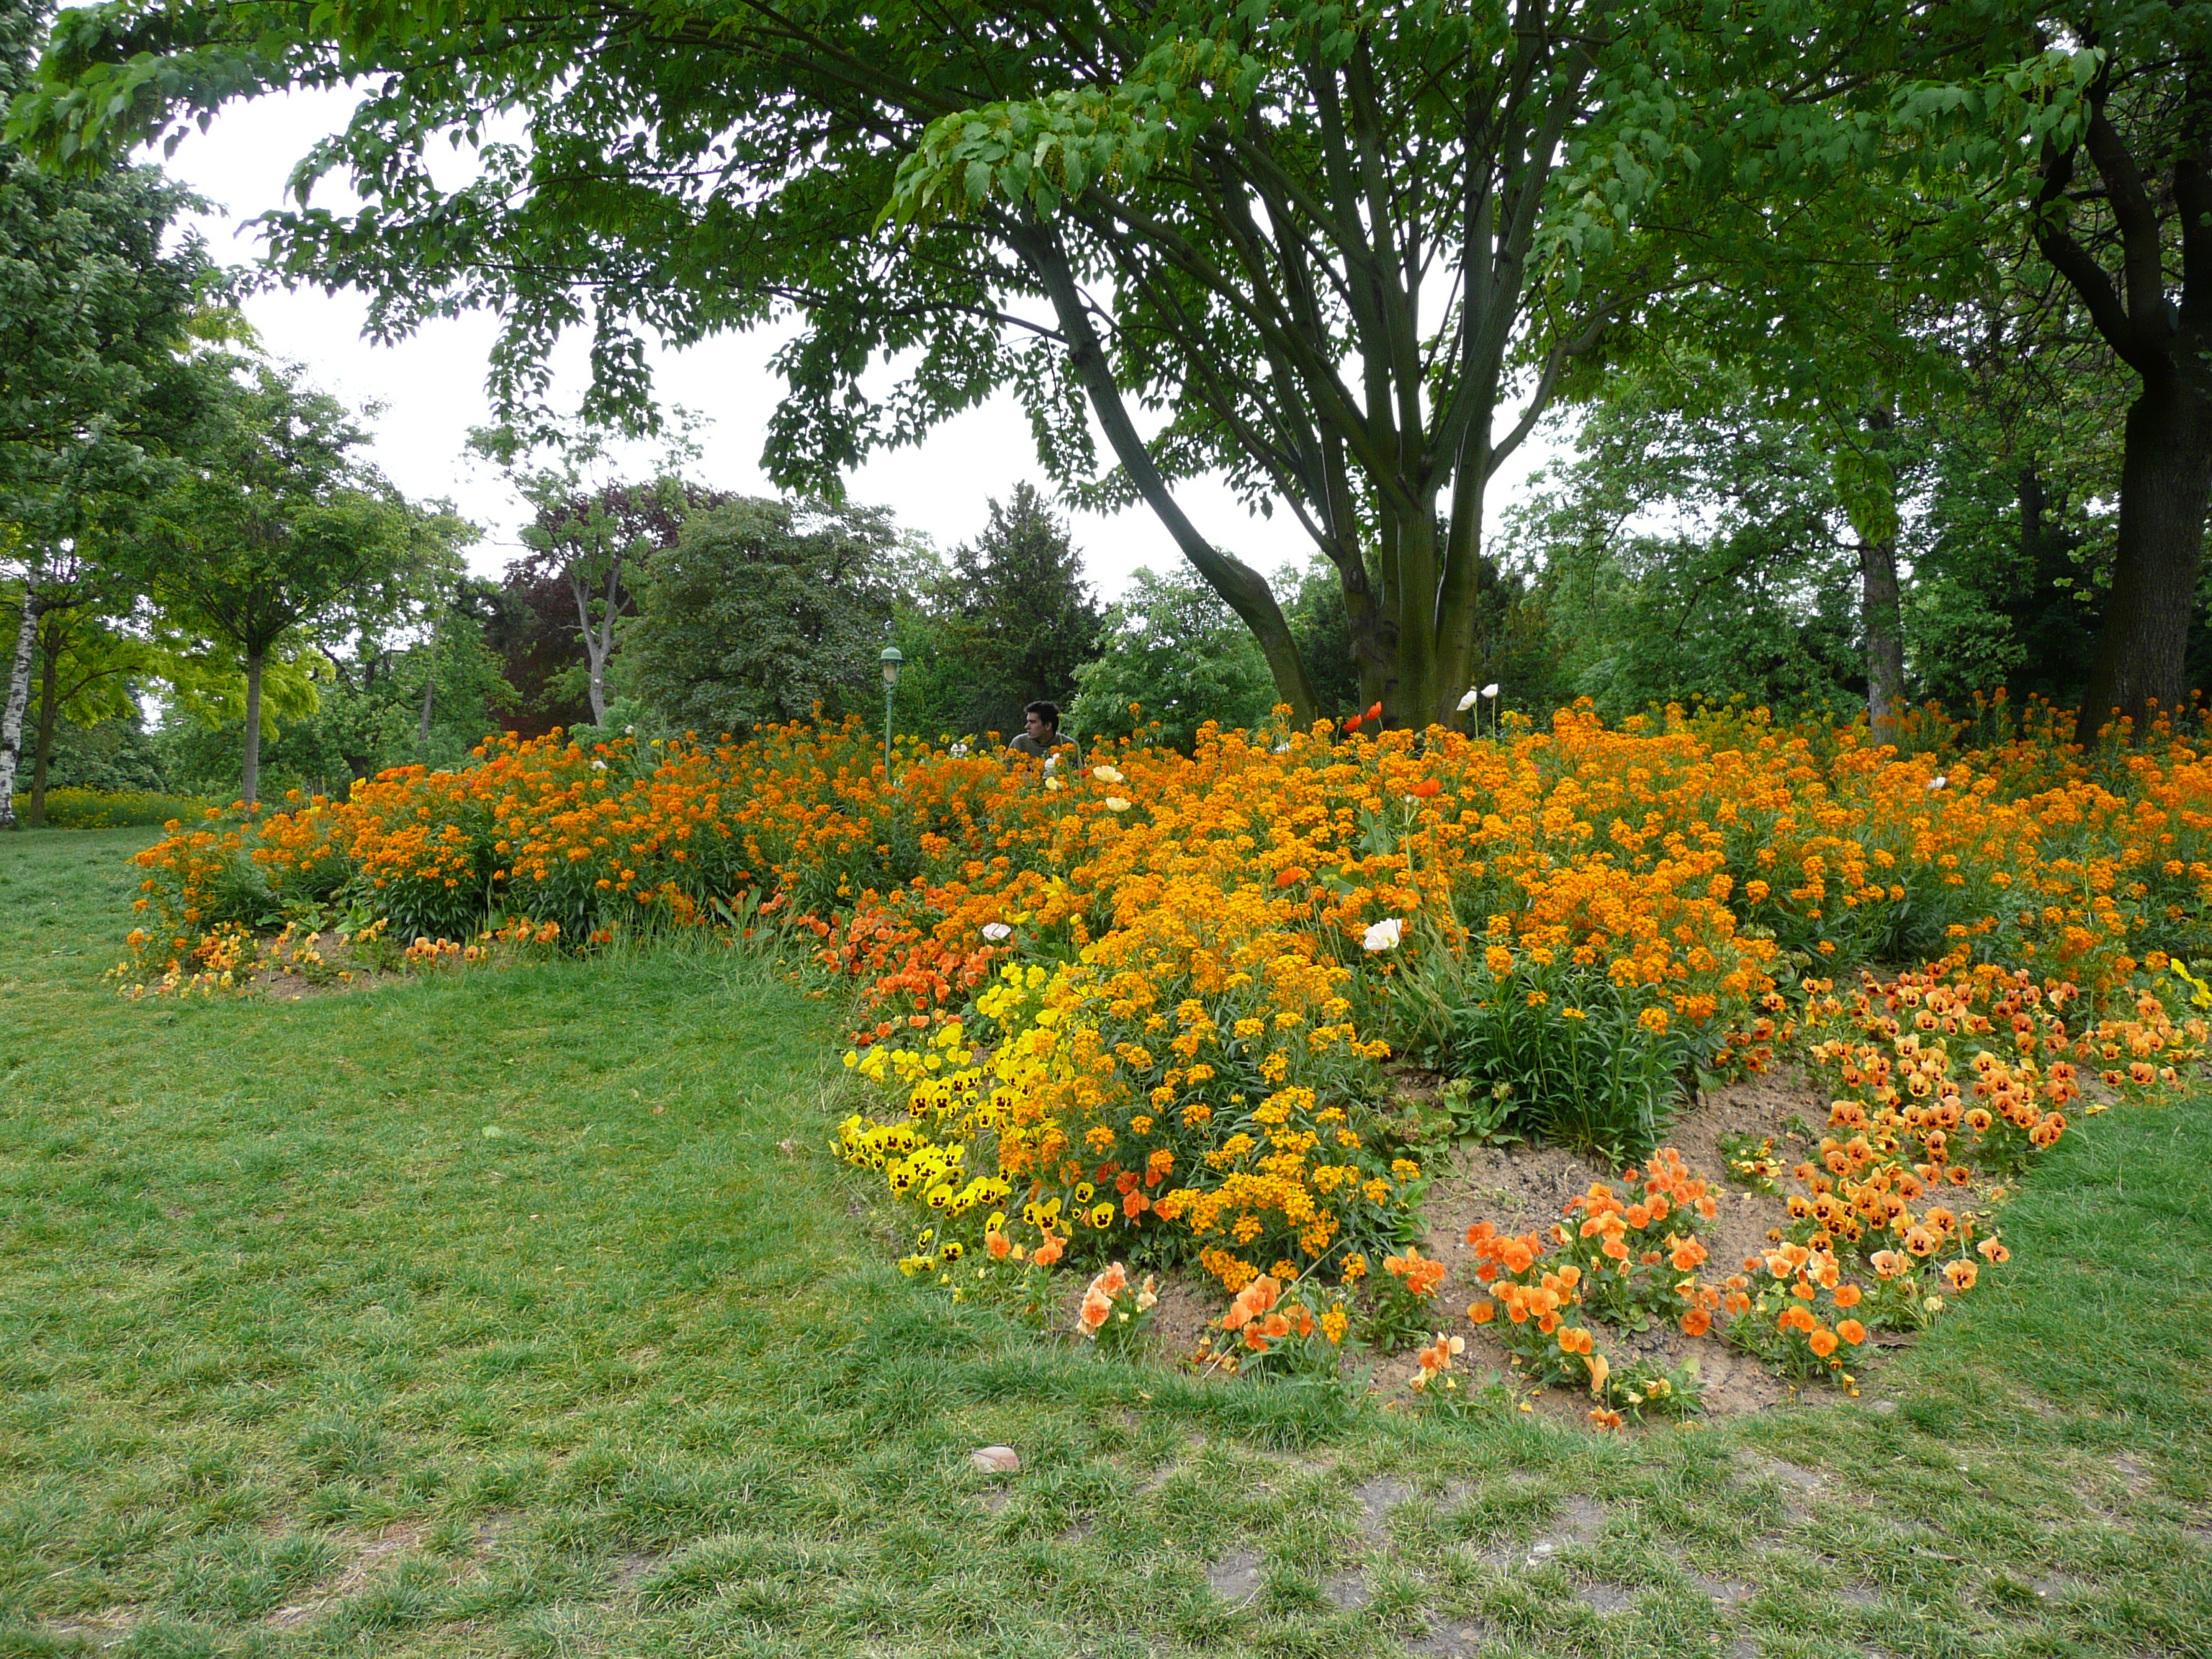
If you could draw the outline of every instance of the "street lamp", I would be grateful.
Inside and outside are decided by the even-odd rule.
[[[885,691],[884,767],[887,783],[890,780],[891,760],[891,727],[894,690],[903,665],[902,653],[895,647],[886,647],[879,657]]]

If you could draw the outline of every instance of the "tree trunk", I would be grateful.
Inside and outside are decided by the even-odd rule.
[[[242,772],[242,799],[249,807],[258,804],[259,757],[261,737],[261,706],[263,675],[266,659],[265,650],[254,650],[248,653],[245,741]]]
[[[14,804],[15,784],[21,750],[23,720],[28,696],[31,665],[38,625],[39,610],[36,585],[27,576],[23,595],[21,616],[12,662],[3,712],[0,712],[0,830],[16,828]]]
[[[418,748],[426,752],[432,726],[434,705],[435,664],[437,644],[437,626],[434,617],[428,640],[424,690],[418,730]]]
[[[1299,723],[1313,720],[1318,711],[1311,684],[1279,605],[1263,574],[1212,545],[1188,520],[1139,435],[1062,249],[1048,229],[1031,224],[1009,237],[1044,286],[1066,340],[1071,361],[1108,442],[1131,482],[1206,584],[1240,617],[1259,643],[1281,702],[1289,705]]]
[[[2212,470],[2212,403],[2186,385],[2179,374],[2149,375],[2127,416],[2113,583],[2076,727],[2076,741],[2089,744],[2116,716],[2130,721],[2138,741],[2160,714],[2170,714],[2187,701],[2185,644],[2194,606]]]
[[[594,726],[604,726],[605,718],[605,668],[606,653],[592,623],[589,596],[580,564],[572,562],[568,569],[568,577],[579,613],[582,642],[586,653],[588,669],[588,693]]]
[[[59,715],[59,641],[52,640],[41,654],[40,690],[33,750],[33,781],[27,822],[31,828],[43,827],[45,821],[45,801],[53,743]]]
[[[1863,538],[1858,547],[1862,576],[1862,615],[1865,641],[1869,720],[1875,743],[1893,741],[1904,706],[1904,674],[1900,597],[1894,538]]]

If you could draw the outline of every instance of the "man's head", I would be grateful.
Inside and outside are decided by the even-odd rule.
[[[1029,702],[1024,710],[1026,732],[1032,740],[1041,744],[1050,744],[1057,740],[1060,711],[1056,704],[1048,700]]]

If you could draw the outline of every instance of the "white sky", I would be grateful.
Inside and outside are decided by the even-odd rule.
[[[378,347],[361,337],[366,307],[356,295],[307,290],[256,295],[245,310],[271,354],[306,364],[315,384],[351,403],[384,405],[374,422],[377,464],[410,498],[449,497],[486,532],[469,557],[477,572],[496,575],[518,550],[517,530],[527,515],[496,471],[467,455],[465,433],[490,417],[483,383],[495,329],[483,315],[434,323],[398,346]],[[854,501],[890,507],[901,526],[923,532],[946,550],[981,529],[989,497],[1005,498],[1024,477],[1042,483],[1026,422],[1009,394],[944,423],[920,447],[875,456],[848,481]],[[258,214],[282,204],[289,169],[314,142],[343,125],[351,100],[342,94],[290,94],[228,107],[206,133],[188,136],[166,167],[212,204],[201,226],[217,259],[242,265],[257,256],[258,240],[240,226]],[[783,383],[766,365],[777,340],[761,332],[653,355],[659,397],[707,416],[698,478],[714,488],[774,494],[758,464],[769,419]],[[1178,498],[1200,532],[1261,569],[1307,561],[1310,545],[1285,513],[1267,520],[1248,514],[1223,483],[1208,480],[1182,485]],[[1139,507],[1113,516],[1074,514],[1074,537],[1094,586],[1110,598],[1139,565],[1172,568],[1181,556],[1149,510]],[[1494,483],[1484,517],[1495,526],[1547,453],[1539,437],[1522,447]],[[554,403],[572,409],[584,385],[581,343],[565,356]],[[318,190],[318,205],[343,206],[327,185]],[[641,471],[655,451],[647,446],[637,455]]]

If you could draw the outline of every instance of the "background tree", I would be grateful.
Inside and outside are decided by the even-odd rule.
[[[1638,216],[1706,137],[1756,130],[1784,150],[1801,123],[1819,123],[1833,58],[1798,9],[1722,15],[1668,0],[1523,0],[1468,7],[1400,0],[1351,11],[1317,4],[1068,7],[1020,16],[966,2],[921,10],[731,9],[683,0],[590,0],[499,18],[356,0],[305,9],[270,0],[131,1],[69,15],[16,125],[64,161],[167,133],[236,98],[294,85],[356,87],[353,118],[301,164],[301,185],[343,172],[365,203],[357,214],[304,208],[266,219],[275,266],[290,277],[360,288],[385,333],[466,305],[495,307],[503,319],[492,388],[519,415],[544,395],[552,343],[579,322],[594,331],[588,419],[641,419],[648,391],[641,325],[677,344],[794,312],[803,319],[765,459],[779,484],[828,494],[868,450],[912,440],[1002,385],[1023,398],[1050,480],[1085,505],[1141,498],[1259,641],[1281,696],[1305,715],[1316,701],[1288,623],[1263,576],[1202,538],[1176,502],[1176,481],[1218,468],[1255,506],[1289,512],[1337,571],[1362,684],[1397,720],[1424,721],[1449,711],[1470,676],[1486,489],[1577,356],[1648,278],[1623,251]],[[422,158],[434,134],[475,144],[483,177],[442,190]],[[866,382],[878,359],[905,366],[887,394]],[[523,143],[483,141],[494,118],[524,128]],[[1174,410],[1148,437],[1135,407]],[[1092,419],[1112,455],[1099,467]]]
[[[684,421],[656,477],[643,482],[587,483],[588,473],[605,459],[605,435],[566,426],[527,434],[510,427],[478,429],[471,440],[477,452],[500,463],[536,515],[521,534],[529,552],[508,566],[507,586],[525,608],[545,621],[516,642],[537,644],[540,651],[560,635],[550,617],[565,599],[569,650],[545,654],[580,659],[581,690],[594,725],[606,722],[610,668],[628,619],[635,614],[635,588],[651,555],[674,547],[686,515],[738,498],[684,482],[681,470],[699,457],[689,416]],[[562,698],[568,677],[556,670],[542,674],[543,696]],[[532,449],[546,446],[557,452],[551,465],[530,466],[522,460]]]
[[[894,637],[915,661],[902,678],[902,692],[918,726],[958,733],[1019,732],[1025,704],[1042,698],[1066,706],[1076,695],[1075,669],[1097,650],[1103,616],[1083,577],[1081,562],[1064,521],[1054,515],[1036,488],[1024,482],[1007,503],[988,501],[987,526],[976,538],[955,549],[949,561],[922,581],[917,601],[906,605]]]
[[[307,648],[302,629],[343,611],[401,603],[412,578],[441,551],[438,533],[356,455],[367,435],[337,401],[304,387],[296,372],[256,362],[230,383],[218,424],[196,465],[148,507],[131,556],[159,606],[178,624],[234,659],[244,679],[241,795],[257,802],[264,681],[273,654]]]
[[[655,556],[637,586],[639,613],[627,636],[625,679],[641,700],[671,727],[714,734],[742,732],[755,723],[807,719],[817,703],[833,718],[852,707],[866,713],[881,701],[878,663],[901,583],[895,532],[885,511],[741,497],[687,515],[673,548]]]
[[[1188,750],[1200,726],[1212,719],[1224,729],[1262,726],[1277,696],[1266,659],[1237,616],[1207,586],[1186,570],[1159,574],[1142,567],[1133,574],[1126,594],[1107,611],[1102,653],[1076,671],[1079,690],[1064,729],[1080,738],[1116,735],[1157,724],[1161,739]]]
[[[488,581],[462,577],[425,583],[423,593],[395,621],[335,613],[311,633],[315,654],[301,659],[316,673],[311,696],[281,708],[260,756],[260,783],[264,798],[292,787],[341,795],[351,782],[392,765],[464,765],[472,748],[499,725],[512,696],[486,635],[500,590]],[[173,696],[154,746],[171,786],[192,793],[217,794],[234,778],[242,728],[242,687],[234,679],[229,696],[196,698],[190,711]]]
[[[1613,718],[1662,702],[1743,696],[1778,708],[1844,708],[1865,696],[1862,665],[1854,648],[1856,568],[1847,527],[1838,523],[1827,454],[1802,422],[1772,418],[1710,362],[1701,367],[1721,390],[1693,416],[1679,409],[1671,376],[1655,386],[1635,372],[1613,376],[1602,399],[1583,410],[1574,459],[1553,469],[1505,527],[1506,557],[1536,571],[1559,653],[1556,702],[1589,695]]]

